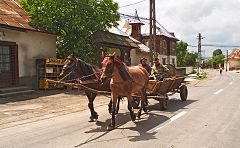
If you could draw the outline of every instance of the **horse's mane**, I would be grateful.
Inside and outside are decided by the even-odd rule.
[[[94,68],[91,64],[87,63],[84,61],[80,59],[77,59],[80,66],[80,70],[81,70],[83,75],[86,76],[90,75],[94,73]],[[87,80],[94,79],[95,78],[94,74],[93,76],[87,77],[84,79]]]

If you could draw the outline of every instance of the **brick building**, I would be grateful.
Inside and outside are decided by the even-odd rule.
[[[156,50],[158,54],[158,58],[159,58],[161,63],[164,64],[171,64],[176,65],[176,42],[179,40],[175,37],[174,33],[170,33],[165,29],[161,26],[157,26],[156,35]],[[131,35],[134,38],[151,48],[149,44],[150,39],[149,30],[149,25],[140,21],[136,11],[135,18],[133,19],[125,22],[125,23],[123,27],[124,31]]]

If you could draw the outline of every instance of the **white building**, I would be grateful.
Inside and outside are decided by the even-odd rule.
[[[41,58],[56,57],[56,35],[45,32],[32,27],[27,23],[31,20],[27,13],[22,9],[16,1],[12,0],[0,0],[0,11],[1,9],[0,18],[0,88],[6,87],[10,87],[14,86],[23,85],[31,87],[36,87],[37,82],[36,77],[36,59]]]

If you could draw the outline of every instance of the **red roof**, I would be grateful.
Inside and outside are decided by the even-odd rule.
[[[20,28],[33,30],[38,31],[39,31],[28,24],[31,19],[29,15],[19,6],[19,1],[17,0],[0,0],[0,25],[7,25],[7,26]]]
[[[233,50],[233,51],[228,57],[228,59],[239,59],[240,57],[240,49],[237,49]]]

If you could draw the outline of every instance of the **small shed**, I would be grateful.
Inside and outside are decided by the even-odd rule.
[[[101,62],[103,57],[102,52],[102,47],[106,47],[119,49],[121,53],[120,58],[123,60],[130,61],[130,53],[131,49],[138,48],[139,48],[137,44],[127,36],[120,35],[112,33],[108,31],[96,31],[92,36],[92,41],[97,47],[97,59],[98,59],[97,63],[99,67],[101,66]],[[131,65],[131,61],[130,63],[126,63],[129,65]]]

